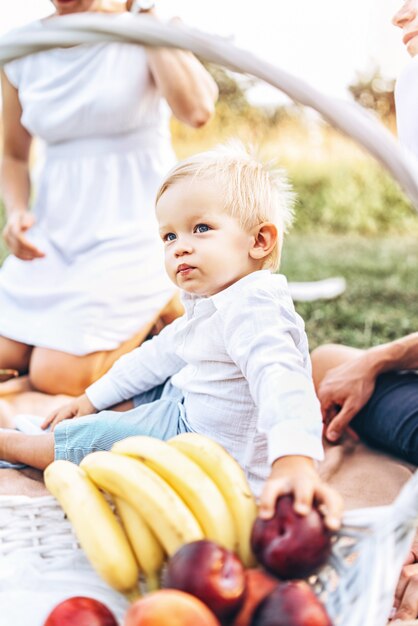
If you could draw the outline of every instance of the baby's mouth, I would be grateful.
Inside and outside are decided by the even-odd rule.
[[[196,268],[193,268],[195,267],[185,264],[181,264],[177,269],[177,274],[181,274],[183,275]]]

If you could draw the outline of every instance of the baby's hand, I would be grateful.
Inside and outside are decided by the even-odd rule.
[[[284,494],[294,494],[294,510],[301,515],[307,515],[312,508],[313,502],[317,502],[324,516],[325,523],[330,530],[338,530],[341,524],[343,508],[343,500],[339,493],[321,480],[314,467],[312,459],[302,456],[286,456],[276,460],[273,464],[271,473],[265,484],[260,499],[259,516],[263,519],[269,519],[274,515],[276,500]]]
[[[51,413],[44,421],[41,426],[44,430],[49,427],[53,431],[56,425],[63,420],[96,413],[97,409],[91,403],[86,394],[83,394],[70,403]]]

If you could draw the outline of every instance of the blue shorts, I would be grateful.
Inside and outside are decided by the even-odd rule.
[[[371,446],[388,452],[418,466],[418,372],[395,372],[382,375],[378,377],[374,393],[368,402],[352,421],[350,425],[357,433],[361,439]]]
[[[133,399],[134,408],[128,411],[120,412],[107,410],[85,417],[66,420],[58,424],[54,431],[55,445],[55,460],[64,459],[79,464],[86,455],[94,451],[109,450],[117,441],[133,435],[145,435],[155,437],[162,440],[166,440],[180,433],[188,431],[187,424],[185,419],[182,393],[168,381],[166,383],[139,395]]]

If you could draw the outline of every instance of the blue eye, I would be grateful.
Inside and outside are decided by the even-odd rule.
[[[202,233],[207,232],[211,229],[210,228],[207,224],[199,224],[195,226],[194,232]]]
[[[176,239],[176,235],[173,233],[172,232],[165,234],[163,237],[163,241],[166,242],[170,242],[175,240]]]

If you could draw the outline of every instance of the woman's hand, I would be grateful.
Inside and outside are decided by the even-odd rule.
[[[46,255],[28,240],[25,234],[33,225],[35,221],[33,214],[26,210],[22,211],[15,210],[10,214],[3,232],[4,239],[12,254],[21,260],[30,261],[37,258],[42,258]]]
[[[273,464],[271,473],[264,486],[260,499],[259,516],[263,519],[270,519],[274,514],[276,501],[281,496],[287,494],[294,494],[294,510],[301,515],[307,515],[310,511],[314,501],[318,503],[324,515],[325,523],[330,530],[338,530],[341,524],[343,509],[343,500],[339,493],[321,480],[315,469],[312,459],[302,456],[286,456],[276,460]]]
[[[317,393],[320,402],[324,422],[326,426],[325,434],[328,440],[336,442],[347,428],[352,418],[356,415],[372,396],[375,386],[376,376],[373,370],[368,365],[367,360],[363,355],[355,359],[329,370],[320,384]]]
[[[72,402],[51,413],[44,421],[41,426],[44,429],[50,428],[52,432],[56,425],[63,420],[75,418],[97,413],[97,409],[91,403],[86,394],[82,394]]]

